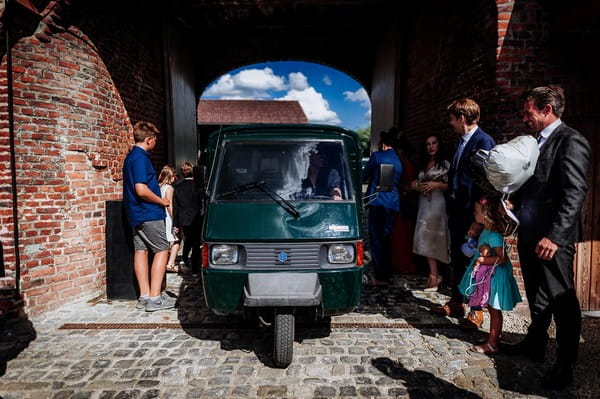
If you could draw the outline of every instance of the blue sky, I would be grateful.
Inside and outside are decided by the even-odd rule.
[[[274,100],[298,100],[310,122],[317,123],[333,124],[355,130],[370,125],[371,105],[367,93],[361,85],[343,72],[323,65],[304,62],[284,61],[254,64],[233,70],[217,79],[208,86],[202,95],[201,99],[251,99]]]

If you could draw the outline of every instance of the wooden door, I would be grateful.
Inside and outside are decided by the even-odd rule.
[[[596,118],[567,119],[567,124],[582,132],[589,141],[592,149],[592,155],[588,177],[588,193],[582,209],[584,241],[578,244],[575,260],[575,280],[578,297],[580,301],[582,310],[600,311],[600,139],[600,121]]]

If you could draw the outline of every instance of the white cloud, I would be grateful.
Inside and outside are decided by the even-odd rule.
[[[301,73],[291,73],[289,74],[291,88],[285,96],[278,99],[283,100],[298,100],[308,118],[309,122],[318,123],[337,124],[341,123],[337,113],[331,110],[328,102],[321,93],[317,92],[312,86],[309,86],[305,76]],[[304,85],[300,84],[303,82],[307,83]]]
[[[239,72],[233,75],[227,74],[222,76],[204,92],[203,97],[217,97],[223,99],[264,99],[271,98],[270,90],[277,91],[287,90],[287,86],[283,77],[275,75],[270,67],[261,69],[247,69]]]
[[[306,77],[302,72],[293,72],[288,75],[290,76],[289,77],[290,89],[296,91],[301,91],[306,89],[309,87],[307,78]]]
[[[368,95],[365,89],[361,87],[361,88],[353,92],[351,91],[347,91],[343,92],[346,101],[355,102],[359,103],[361,107],[367,108],[367,112],[363,115],[365,119],[371,119],[371,103]]]
[[[341,122],[336,112],[330,109],[328,101],[308,83],[307,77],[301,72],[293,72],[289,74],[287,80],[282,76],[274,75],[272,68],[254,69],[242,70],[234,75],[226,74],[222,76],[203,93],[202,98],[209,97],[224,99],[270,99],[274,97],[272,93],[287,90],[286,94],[276,99],[281,100],[297,100],[302,107],[309,121],[315,123],[340,124]]]
[[[331,78],[327,75],[324,75],[322,80],[327,86],[331,86],[332,84]]]
[[[286,89],[285,81],[282,77],[274,75],[273,70],[269,67],[262,69],[248,69],[241,71],[234,76],[234,79],[238,85],[245,88],[263,90],[267,90],[271,89],[277,91]]]
[[[354,102],[358,102],[362,106],[370,109],[371,105],[369,97],[365,89],[361,87],[361,88],[353,92],[351,91],[347,91],[343,92],[346,101]]]

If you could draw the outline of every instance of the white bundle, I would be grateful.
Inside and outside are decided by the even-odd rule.
[[[506,143],[497,145],[490,150],[485,160],[484,165],[486,176],[490,184],[498,191],[504,194],[509,194],[514,192],[520,188],[534,173],[539,153],[538,142],[531,136],[519,136],[511,140]]]

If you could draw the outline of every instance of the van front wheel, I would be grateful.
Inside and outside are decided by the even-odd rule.
[[[273,356],[276,367],[286,367],[291,363],[293,356],[293,346],[295,330],[295,322],[294,315],[291,309],[280,310],[276,308],[275,312],[274,327],[274,345]]]

